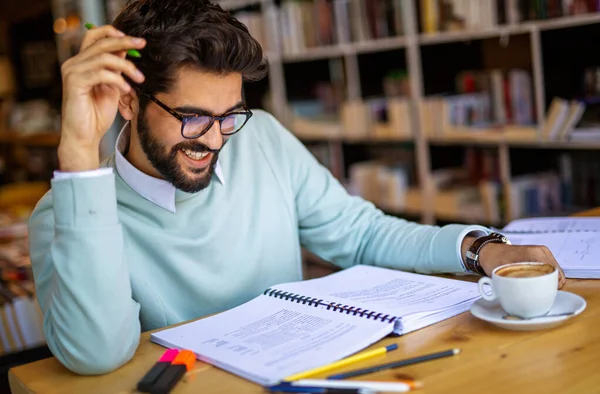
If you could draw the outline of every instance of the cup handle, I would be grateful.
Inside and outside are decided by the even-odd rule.
[[[478,282],[479,291],[483,299],[487,300],[488,301],[493,301],[497,299],[497,297],[494,291],[491,278],[487,277],[482,277]],[[490,289],[489,293],[485,292],[483,288],[484,286],[485,285],[489,285]]]

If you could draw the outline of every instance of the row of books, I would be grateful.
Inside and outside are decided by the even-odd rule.
[[[589,154],[561,154],[557,168],[548,171],[532,172],[514,176],[506,184],[499,178],[498,153],[493,150],[466,148],[463,165],[455,167],[444,167],[433,170],[431,175],[434,192],[432,204],[435,216],[442,220],[498,225],[517,218],[560,215],[578,209],[600,205],[600,163]],[[354,163],[349,166],[347,180],[342,180],[350,194],[357,195],[388,211],[419,216],[423,211],[423,191],[415,185],[414,160],[395,161],[381,157],[376,159]]]
[[[500,176],[498,152],[494,149],[482,149],[469,147],[464,149],[462,166],[458,166],[438,168],[432,171],[432,179],[435,190],[434,208],[437,215],[451,220],[457,219],[474,223],[478,222],[496,225],[507,221],[506,212],[507,204],[509,204],[511,218],[515,218],[564,211],[566,201],[560,198],[561,183],[558,175],[534,173],[515,177],[508,184],[504,184]]]
[[[506,72],[495,70],[476,72],[463,72],[457,78],[457,90],[460,94],[448,95],[435,95],[427,97],[420,103],[419,108],[422,128],[425,134],[431,136],[440,136],[457,131],[482,131],[502,128],[506,130],[516,125],[516,130],[530,130],[524,134],[530,137],[536,126],[534,111],[534,99],[532,79],[528,70],[513,69]]]
[[[404,140],[411,139],[413,134],[410,112],[410,104],[407,99],[400,97],[380,97],[361,100],[355,100],[342,103],[339,111],[326,113],[321,108],[322,104],[317,100],[290,102],[291,123],[290,128],[298,137],[306,139],[360,139],[389,140]]]
[[[509,184],[503,184],[495,174],[487,179],[481,178],[479,182],[479,187],[484,203],[486,214],[492,223],[497,222],[506,222],[509,218],[504,217],[504,209],[508,203],[510,219],[537,216],[553,216],[600,205],[600,163],[591,153],[577,152],[559,154],[557,168],[548,171],[529,173],[512,177]]]
[[[281,42],[275,45],[280,45],[283,54],[295,54],[300,53],[309,48],[378,39],[404,35],[404,30],[402,0],[284,0],[281,4],[278,17],[281,34]]]
[[[352,164],[349,169],[349,177],[346,187],[350,194],[358,195],[385,210],[403,215],[420,216],[425,208],[422,189],[411,185],[410,178],[411,164],[397,165],[387,163],[383,160],[375,159],[370,161],[366,161]],[[495,201],[500,197],[495,191],[489,192],[484,188],[486,182],[476,183],[468,182],[465,167],[438,169],[432,172],[434,191],[432,206],[435,216],[443,220],[477,223],[499,223],[502,215],[498,207],[496,214],[490,213],[486,204],[486,194]]]
[[[310,48],[373,40],[405,35],[405,3],[401,0],[284,0],[279,7],[265,12],[248,10],[235,11],[235,16],[246,25],[251,33],[261,44],[265,51],[278,51],[290,55],[302,53]],[[600,4],[593,0],[417,0],[421,26],[420,31],[426,34],[451,31],[467,31],[488,30],[503,24],[514,24],[534,20],[542,20],[566,16],[600,12]],[[269,27],[276,24],[279,34],[269,34]]]
[[[572,209],[573,201],[570,192],[572,188],[568,180],[561,177],[559,173],[554,171],[530,173],[513,177],[507,185],[496,179],[482,179],[476,183],[453,181],[442,187],[437,188],[435,202],[435,214],[450,218],[460,218],[474,222],[479,221],[496,225],[512,219],[535,216],[551,216],[561,214]],[[465,168],[454,168],[434,171],[434,178],[440,175],[439,172],[448,172],[453,170],[465,177],[469,170]]]
[[[538,138],[538,125],[533,121],[531,95],[522,95],[520,99],[512,100],[510,93],[505,96],[505,101],[492,103],[492,94],[488,92],[463,94],[448,96],[435,96],[424,99],[418,105],[421,127],[426,137],[434,139],[445,138],[484,138],[501,136],[509,141],[535,142]],[[410,111],[411,105],[408,99],[402,98],[381,97],[342,103],[339,111],[322,115],[319,100],[301,102],[297,101],[290,104],[292,121],[290,127],[296,135],[304,139],[347,139],[370,140],[411,140],[414,134]],[[577,100],[569,101],[556,97],[551,103],[541,130],[541,139],[548,141],[574,141],[589,142],[600,141],[600,128],[582,128],[578,126],[586,108],[585,104]],[[522,90],[523,86],[519,86],[516,90],[504,90],[511,92]],[[314,111],[306,111],[306,107],[318,108]],[[514,78],[515,84],[519,84],[519,78]]]
[[[504,0],[500,2],[504,6],[499,10],[504,10],[506,17],[507,23],[519,23],[532,20],[542,20],[562,17],[565,16],[586,14],[589,13],[600,12],[600,3],[595,0]]]
[[[430,33],[467,30],[472,31],[492,29],[502,24],[516,24],[534,20],[544,20],[568,16],[600,12],[600,4],[595,0],[419,0],[418,4],[420,12],[421,32]]]

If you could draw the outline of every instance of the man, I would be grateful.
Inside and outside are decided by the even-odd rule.
[[[102,374],[118,368],[134,355],[141,332],[226,310],[251,299],[273,284],[301,280],[301,245],[343,268],[358,264],[369,264],[425,273],[491,272],[495,266],[520,261],[544,261],[558,265],[545,247],[516,247],[478,237],[491,233],[486,227],[453,225],[437,228],[385,216],[371,204],[349,194],[274,117],[262,111],[250,111],[242,101],[242,81],[260,79],[267,73],[262,51],[245,27],[219,7],[204,0],[138,0],[131,3],[110,26],[94,28],[85,35],[80,52],[62,65],[64,91],[61,138],[58,152],[60,167],[52,181],[52,189],[39,203],[30,220],[31,256],[47,342],[54,355],[68,368],[80,374]],[[104,163],[99,163],[99,143],[118,112],[129,122],[118,138],[115,154]],[[125,50],[139,49],[142,58],[127,58]],[[479,257],[478,262],[465,256],[469,249]]]

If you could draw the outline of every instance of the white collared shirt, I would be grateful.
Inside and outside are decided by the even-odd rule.
[[[131,129],[128,121],[121,130],[115,144],[115,162],[117,170],[122,179],[134,190],[144,198],[165,209],[173,213],[176,211],[175,207],[176,187],[168,181],[150,176],[144,173],[138,169],[127,160],[124,155],[129,143]],[[105,167],[94,170],[78,172],[68,172],[54,171],[54,179],[64,179],[74,177],[81,177],[98,176],[112,174],[112,167],[104,168]],[[215,174],[221,184],[225,185],[225,181],[220,164],[218,161],[215,167]]]

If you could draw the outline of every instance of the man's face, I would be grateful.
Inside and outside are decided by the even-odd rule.
[[[215,121],[210,130],[197,139],[187,139],[181,136],[181,122],[149,99],[149,102],[144,111],[140,111],[137,118],[137,132],[140,145],[147,159],[159,176],[171,183],[180,190],[190,193],[198,192],[208,186],[216,164],[219,152],[227,139],[221,134],[219,122]],[[177,71],[175,83],[168,93],[158,93],[154,97],[182,115],[193,115],[200,112],[215,115],[222,115],[234,109],[241,103],[242,78],[240,74],[232,74],[225,76],[220,76],[186,68]]]

